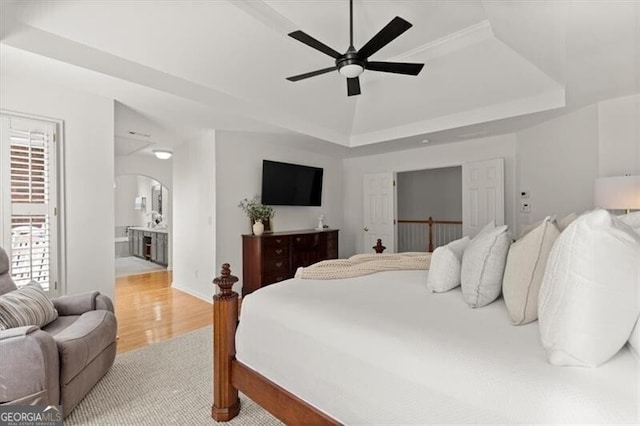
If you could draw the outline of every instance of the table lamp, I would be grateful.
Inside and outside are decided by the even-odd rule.
[[[627,175],[625,176],[605,177],[596,179],[595,186],[595,203],[597,207],[607,209],[624,210],[628,213],[632,210],[640,210],[640,175],[634,176]]]

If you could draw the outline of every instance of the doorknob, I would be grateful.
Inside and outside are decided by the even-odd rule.
[[[364,227],[363,230],[366,232],[368,232],[369,228],[368,230],[368,227]]]

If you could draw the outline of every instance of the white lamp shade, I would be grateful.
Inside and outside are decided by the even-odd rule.
[[[638,176],[625,176],[598,178],[595,183],[595,202],[597,207],[608,209],[629,209],[631,210],[640,209],[640,175]]]

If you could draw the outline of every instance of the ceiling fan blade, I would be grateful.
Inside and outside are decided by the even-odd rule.
[[[384,62],[377,62],[368,62],[366,65],[366,69],[374,71],[402,74],[412,75],[416,76],[420,73],[424,66],[424,64],[412,63]]]
[[[330,56],[334,58],[338,58],[341,54],[338,52],[319,41],[307,34],[302,31],[298,30],[288,34],[291,37],[313,48]]]
[[[359,80],[358,76],[354,78],[347,78],[348,97],[349,96],[360,95],[361,93]]]
[[[314,71],[298,75],[289,77],[287,77],[287,80],[294,82],[308,78],[327,73],[332,71],[337,70],[337,66],[332,66],[334,67],[331,67]]]
[[[369,57],[378,51],[413,26],[411,24],[400,17],[396,17],[391,21],[381,30],[374,36],[358,51],[358,55],[364,59]]]

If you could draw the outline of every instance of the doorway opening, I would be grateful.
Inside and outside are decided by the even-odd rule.
[[[462,199],[462,166],[456,166],[397,173],[397,208],[398,252],[423,251],[433,251],[436,247],[445,245],[452,241],[462,237],[462,218],[463,214]]]
[[[166,270],[169,264],[170,254],[169,246],[170,242],[169,226],[171,207],[171,201],[168,189],[158,181],[150,177],[141,175],[124,175],[116,177],[114,195],[115,203],[115,227],[114,231],[115,255],[115,276],[120,277]]]

